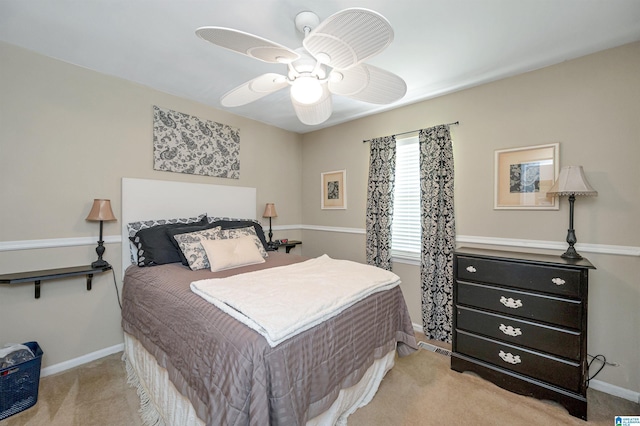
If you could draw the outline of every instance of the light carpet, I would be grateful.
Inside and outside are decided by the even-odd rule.
[[[348,426],[395,425],[432,425],[455,424],[528,426],[543,425],[614,425],[614,415],[640,415],[640,405],[592,389],[588,390],[588,422],[572,417],[561,406],[508,392],[472,374],[461,374],[449,369],[449,357],[421,349],[410,356],[396,360],[396,365],[386,376],[372,402],[349,417]],[[38,403],[33,407],[0,422],[0,426],[37,426],[41,425],[66,426],[119,425],[135,426],[143,425],[139,414],[139,400],[135,390],[127,385],[124,365],[120,352],[62,373],[41,378]]]

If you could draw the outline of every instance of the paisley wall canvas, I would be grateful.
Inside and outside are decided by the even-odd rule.
[[[223,124],[202,119],[182,113],[153,106],[153,136],[154,170],[219,177],[233,179],[239,179],[240,169],[240,134],[239,129]]]

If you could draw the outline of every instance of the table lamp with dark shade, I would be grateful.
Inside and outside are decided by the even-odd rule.
[[[570,216],[568,233],[566,240],[569,246],[565,253],[560,256],[569,259],[583,259],[576,251],[574,245],[577,241],[573,224],[575,196],[597,196],[597,191],[593,189],[586,179],[582,166],[566,166],[561,169],[559,176],[555,183],[547,193],[548,196],[568,196],[570,205]]]
[[[273,243],[272,242],[272,222],[271,222],[273,217],[277,217],[277,214],[274,203],[267,203],[264,211],[263,216],[265,218],[269,218],[269,234],[268,232],[269,240],[269,244]]]
[[[88,221],[100,221],[100,235],[96,252],[99,258],[90,265],[94,268],[101,268],[109,266],[109,263],[102,259],[105,250],[103,238],[103,221],[113,221],[117,220],[112,211],[109,199],[94,199],[92,208],[86,219]]]

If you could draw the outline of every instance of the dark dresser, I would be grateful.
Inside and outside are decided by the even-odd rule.
[[[574,416],[587,420],[587,320],[588,272],[595,267],[586,259],[570,260],[558,256],[463,248],[454,253],[454,308],[451,368],[459,372],[471,371],[503,388],[517,393],[560,403]]]

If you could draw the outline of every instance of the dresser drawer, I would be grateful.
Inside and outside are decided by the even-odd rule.
[[[457,329],[494,338],[499,340],[577,361],[580,361],[580,332],[546,326],[505,316],[458,306],[457,311]]]
[[[510,290],[479,284],[456,282],[457,304],[484,309],[519,317],[580,330],[582,318],[582,303],[579,301],[514,290]]]
[[[581,272],[577,270],[507,261],[483,259],[458,255],[457,278],[462,280],[504,285],[508,286],[577,298],[580,298],[580,284]]]
[[[580,392],[581,374],[580,364],[566,361],[540,353],[471,334],[461,331],[457,331],[457,347],[456,352],[490,363],[499,367],[555,385],[574,392]]]

